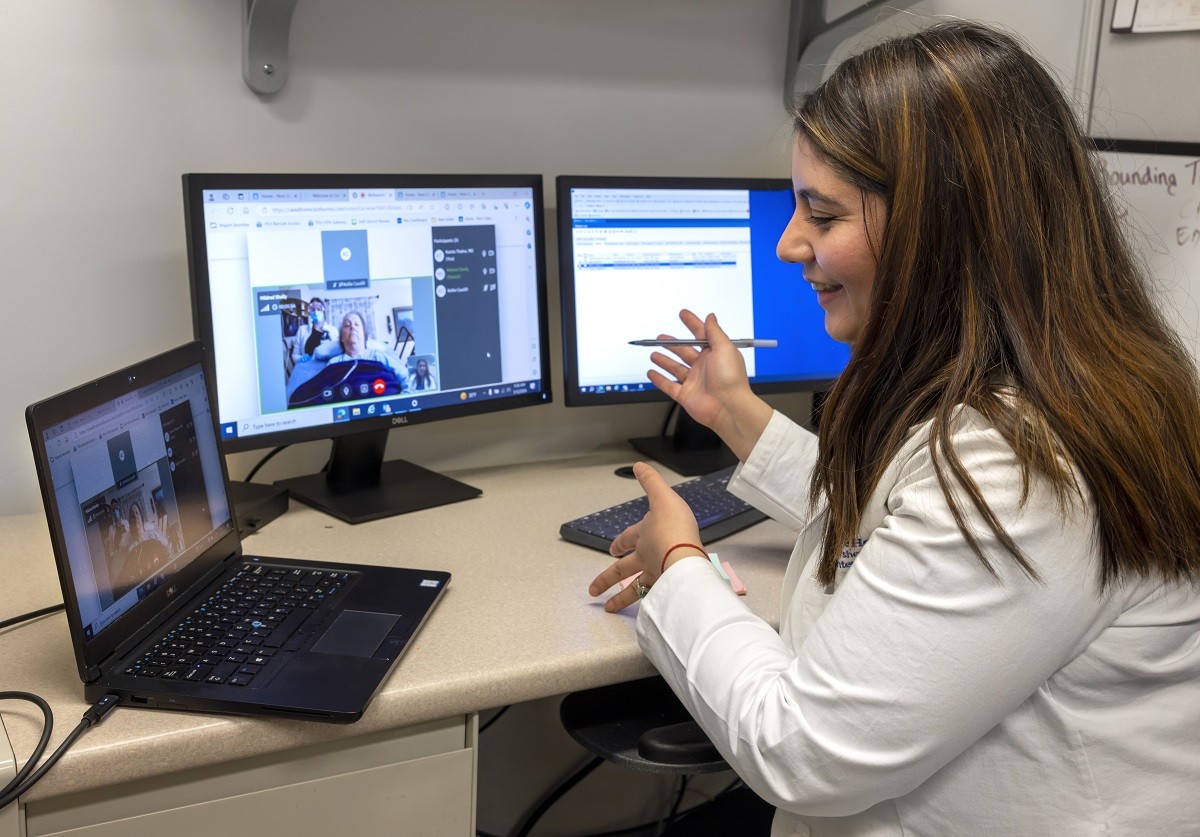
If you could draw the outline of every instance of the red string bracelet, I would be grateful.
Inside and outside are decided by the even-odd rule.
[[[689,547],[698,550],[705,558],[709,557],[707,552],[699,545],[688,543],[679,543],[669,548],[663,556],[660,566],[660,576],[665,572],[666,562],[671,553],[680,548]]]

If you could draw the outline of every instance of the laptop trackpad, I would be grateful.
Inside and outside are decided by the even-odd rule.
[[[371,657],[398,618],[398,614],[347,610],[340,614],[310,650],[316,652],[367,657]]]

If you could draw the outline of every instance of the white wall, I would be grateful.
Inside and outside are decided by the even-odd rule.
[[[33,4],[4,0],[0,31],[0,252],[9,384],[0,406],[0,513],[40,509],[23,416],[24,405],[191,338],[180,176],[185,171],[532,172],[546,176],[548,208],[557,173],[787,176],[788,127],[781,101],[787,1],[671,0],[355,0],[300,0],[291,27],[291,79],[275,98],[260,99],[241,81],[241,0],[66,0]],[[556,404],[411,428],[392,433],[390,452],[442,470],[579,454],[614,439],[657,432],[666,409],[661,404],[567,410],[562,404],[553,226],[548,227]],[[259,478],[269,480],[321,466],[329,443],[314,441],[275,458]],[[241,478],[260,454],[235,456],[230,476]]]
[[[549,208],[556,174],[787,175],[788,127],[781,103],[788,20],[788,0],[354,0],[300,0],[290,36],[291,76],[283,92],[264,100],[241,82],[241,0],[66,0],[34,4],[0,0],[5,25],[0,28],[0,284],[6,309],[0,345],[5,346],[10,378],[0,409],[0,514],[40,508],[22,412],[28,403],[189,339],[191,328],[179,177],[185,171],[283,171],[540,172],[546,177]],[[646,405],[568,410],[562,407],[553,226],[548,226],[553,377],[559,400],[552,405],[403,429],[392,434],[390,456],[406,455],[434,468],[449,469],[579,454],[613,440],[657,432],[665,407]],[[1200,134],[1199,94],[1186,83],[1200,71],[1200,44],[1195,33],[1121,38],[1103,33],[1096,94],[1096,132],[1186,141]],[[328,444],[314,441],[275,458],[259,477],[268,480],[320,467]],[[258,453],[235,456],[230,475],[243,477]],[[807,400],[791,396],[775,403],[801,413]]]
[[[1144,34],[1115,34],[1109,31],[1115,0],[1105,0],[1097,63],[1092,128],[1094,135],[1112,138],[1200,143],[1200,32],[1194,31]]]

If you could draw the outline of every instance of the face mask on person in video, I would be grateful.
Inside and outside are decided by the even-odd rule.
[[[313,309],[315,310],[310,311],[310,321],[313,326],[318,326],[323,322],[324,316],[323,311]]]

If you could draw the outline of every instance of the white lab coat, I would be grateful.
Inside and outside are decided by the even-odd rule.
[[[673,564],[641,603],[637,626],[641,646],[747,784],[777,808],[773,835],[880,835],[945,837],[963,835],[1200,835],[1200,593],[1194,588],[1135,578],[1099,593],[1092,503],[1078,503],[1063,513],[1043,482],[1033,481],[1027,503],[1020,504],[1021,481],[1013,452],[976,412],[964,411],[952,436],[956,450],[1001,521],[1041,577],[1030,580],[996,541],[964,495],[962,504],[999,577],[992,577],[972,553],[951,516],[932,469],[926,425],[913,433],[886,470],[864,516],[859,542],[847,546],[833,591],[825,591],[813,578],[822,535],[822,514],[808,520],[807,487],[816,452],[816,438],[777,413],[729,489],[799,533],[783,582],[780,631],[756,618],[700,557]]]

